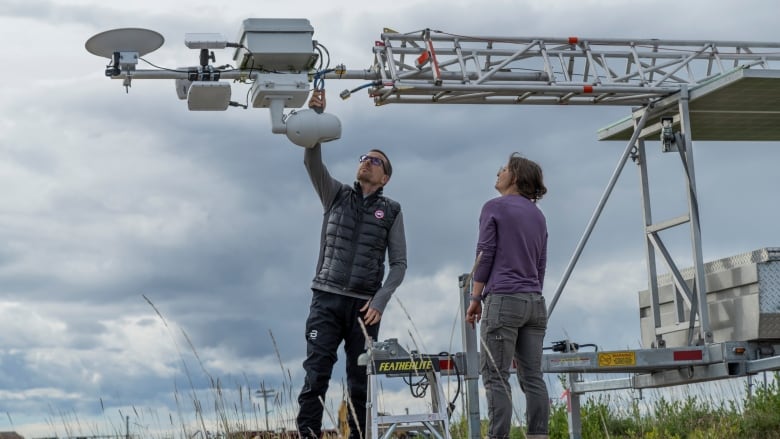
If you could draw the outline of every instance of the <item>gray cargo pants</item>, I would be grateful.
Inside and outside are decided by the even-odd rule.
[[[522,390],[526,396],[526,411],[528,434],[548,434],[549,398],[541,367],[543,344],[547,323],[547,312],[544,297],[536,293],[519,293],[515,294],[489,294],[484,303],[480,327],[481,347],[481,372],[486,392],[489,422],[488,435],[490,439],[508,439],[513,411],[509,376],[513,358],[516,362],[518,378]]]

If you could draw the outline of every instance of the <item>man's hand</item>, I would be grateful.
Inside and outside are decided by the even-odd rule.
[[[481,320],[482,306],[481,302],[477,301],[470,301],[470,304],[466,312],[466,322],[471,324],[473,329],[475,327],[475,323],[477,323]]]
[[[315,109],[315,111],[319,109],[321,112],[325,110],[326,104],[325,91],[321,89],[318,89],[313,91],[308,104],[309,108]]]
[[[368,301],[360,310],[361,313],[365,312],[363,319],[364,323],[368,326],[376,324],[380,322],[382,315],[382,313],[375,309],[369,306],[371,301]]]

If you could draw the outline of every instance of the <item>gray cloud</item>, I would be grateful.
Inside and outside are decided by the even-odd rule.
[[[234,109],[221,113],[189,113],[170,83],[136,80],[128,92],[102,72],[106,62],[85,52],[83,45],[87,37],[105,29],[132,25],[153,28],[165,34],[167,45],[146,58],[167,67],[193,64],[196,54],[179,44],[186,31],[217,31],[231,38],[253,5],[227,6],[218,14],[201,3],[182,13],[122,6],[11,1],[0,4],[0,23],[31,41],[24,47],[12,47],[10,56],[30,72],[26,82],[7,70],[0,74],[5,83],[22,85],[0,88],[0,183],[5,189],[0,204],[0,401],[19,431],[36,436],[51,434],[47,421],[73,413],[113,419],[114,413],[140,411],[139,424],[168,424],[151,419],[177,412],[177,395],[188,419],[193,391],[207,400],[213,395],[210,378],[221,380],[232,398],[240,385],[257,388],[261,381],[282,390],[290,373],[294,396],[300,383],[300,363],[304,355],[303,322],[307,312],[322,212],[302,165],[303,151],[271,131],[267,111]],[[376,146],[388,152],[396,170],[386,193],[403,204],[410,253],[408,277],[387,310],[382,335],[420,343],[432,351],[459,350],[459,331],[450,343],[453,320],[458,317],[457,275],[471,269],[479,209],[494,193],[495,170],[516,150],[543,164],[549,194],[541,203],[549,221],[551,258],[545,294],[551,296],[623,150],[622,142],[599,143],[595,131],[629,114],[628,108],[608,108],[391,105],[375,109],[363,93],[341,102],[335,95],[348,86],[334,80],[328,82],[329,110],[343,120],[343,139],[324,145],[324,157],[335,177],[351,182],[359,154]],[[384,25],[404,32],[429,27],[462,34],[619,36],[772,40],[771,26],[754,26],[759,18],[724,2],[707,2],[707,18],[695,4],[586,2],[581,10],[559,10],[546,2],[498,2],[493,10],[472,2],[400,4],[392,18],[356,4],[339,11],[267,7],[267,16],[310,16],[317,38],[330,49],[333,60],[354,69],[368,66],[372,44]],[[638,347],[639,330],[636,292],[646,285],[637,170],[628,163],[551,320],[547,342],[567,337],[612,348]],[[776,243],[772,197],[776,144],[696,143],[695,147],[705,258],[714,259]],[[649,142],[657,219],[678,216],[685,210],[683,178],[677,160]],[[690,245],[684,232],[669,235],[670,248],[684,260]],[[636,19],[637,7],[660,11],[673,6],[677,13]],[[337,399],[343,367],[338,364],[331,389]],[[686,18],[692,15],[703,19],[694,28]],[[228,53],[219,53],[219,61],[230,62]],[[611,14],[592,13],[600,5]]]

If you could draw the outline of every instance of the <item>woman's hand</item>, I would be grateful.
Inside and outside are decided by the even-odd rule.
[[[475,327],[475,323],[477,323],[481,320],[482,306],[481,301],[471,300],[468,308],[466,312],[466,322],[471,324],[473,329]]]

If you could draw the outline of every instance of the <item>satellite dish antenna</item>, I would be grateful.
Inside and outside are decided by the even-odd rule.
[[[143,56],[161,47],[164,42],[163,36],[157,32],[151,30],[139,28],[120,28],[102,32],[93,36],[85,42],[85,46],[86,50],[95,55],[111,59],[115,52],[136,52],[139,56]]]

